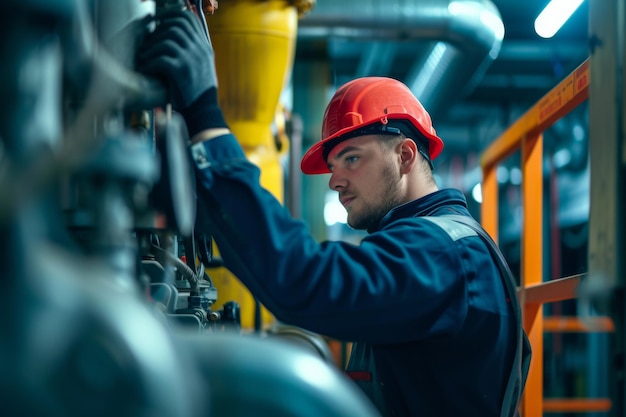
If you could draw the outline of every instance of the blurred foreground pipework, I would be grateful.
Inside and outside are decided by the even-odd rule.
[[[0,48],[1,89],[4,105],[0,117],[0,275],[2,282],[0,289],[0,416],[248,416],[377,416],[365,398],[332,364],[316,336],[293,329],[264,334],[248,333],[242,328],[240,304],[235,300],[222,297],[207,269],[221,265],[208,236],[197,236],[192,228],[195,220],[192,171],[186,157],[186,130],[181,119],[167,112],[165,87],[134,72],[131,59],[145,30],[142,18],[179,2],[158,1],[5,0],[0,6],[3,41]],[[290,343],[280,336],[286,334],[299,343]],[[283,75],[273,94],[277,100]],[[202,2],[193,2],[197,10],[203,10]]]

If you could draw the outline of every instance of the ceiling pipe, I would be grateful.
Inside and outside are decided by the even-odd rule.
[[[299,21],[298,39],[343,39],[363,41],[399,40],[406,41],[414,40],[420,45],[416,49],[413,67],[402,80],[408,85],[432,114],[436,114],[448,107],[454,100],[470,93],[493,61],[498,56],[504,34],[504,27],[498,10],[490,0],[361,0],[357,2],[350,0],[317,0],[315,7]],[[372,62],[374,57],[366,55],[361,61]],[[372,48],[365,54],[376,54],[377,48]],[[354,76],[361,76],[366,74],[356,72]]]

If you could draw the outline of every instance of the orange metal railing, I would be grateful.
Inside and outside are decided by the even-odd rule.
[[[605,398],[589,399],[543,398],[543,331],[558,330],[558,321],[543,317],[543,304],[577,298],[576,290],[583,276],[579,275],[552,280],[544,282],[542,259],[543,248],[542,229],[543,197],[542,167],[543,153],[543,132],[587,99],[589,95],[589,58],[566,78],[549,92],[514,123],[483,153],[481,160],[483,179],[482,185],[483,201],[481,208],[481,222],[487,231],[497,242],[498,238],[498,185],[495,173],[498,165],[515,152],[521,151],[522,181],[521,187],[523,218],[521,234],[521,256],[520,285],[518,293],[523,312],[523,324],[533,348],[533,355],[527,382],[520,406],[522,417],[540,417],[545,412],[578,412],[609,411],[611,406],[610,400]],[[579,321],[571,320],[566,324],[560,323],[571,331],[575,328],[582,332],[585,326]],[[612,323],[600,321],[600,331],[612,331]]]

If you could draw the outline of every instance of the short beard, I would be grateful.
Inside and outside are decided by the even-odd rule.
[[[376,206],[366,207],[363,213],[359,216],[349,220],[347,225],[356,230],[366,230],[368,231],[376,229],[385,215],[393,208],[403,203],[399,199],[399,179],[397,174],[393,169],[392,164],[387,164],[383,172],[384,186],[381,194],[377,200],[381,203]]]

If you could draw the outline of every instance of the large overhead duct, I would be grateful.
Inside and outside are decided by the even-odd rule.
[[[307,40],[311,39],[366,41],[360,61],[352,76],[377,75],[389,75],[390,65],[394,58],[393,46],[385,41],[400,41],[411,44],[412,66],[400,78],[410,87],[432,114],[437,113],[458,98],[469,93],[499,52],[504,34],[504,29],[499,12],[490,0],[318,0],[312,11],[301,19],[298,31],[299,39]]]

